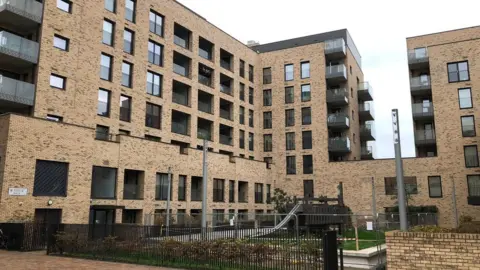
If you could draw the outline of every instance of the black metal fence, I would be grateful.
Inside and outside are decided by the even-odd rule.
[[[6,244],[1,247],[0,248],[5,248],[9,250],[24,251],[28,251],[45,250],[47,243],[46,238],[48,233],[46,224],[38,223],[0,223],[0,229],[2,232],[2,241],[5,241]]]

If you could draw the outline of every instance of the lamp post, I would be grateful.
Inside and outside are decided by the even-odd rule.
[[[400,130],[399,125],[399,120],[398,109],[392,109],[392,118],[393,134],[393,138],[395,153],[396,174],[397,190],[398,204],[399,208],[400,228],[402,231],[406,231],[408,228],[407,224],[406,209],[406,205],[405,188],[403,170],[403,164],[401,156]]]
[[[202,204],[202,231],[204,235],[205,235],[207,227],[207,212],[206,214],[207,208],[207,152],[208,144],[206,139],[204,139],[203,142],[203,177],[202,181],[203,187],[202,193],[203,191]]]

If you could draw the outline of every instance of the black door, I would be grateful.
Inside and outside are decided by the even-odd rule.
[[[32,228],[32,232],[31,236],[33,247],[32,245],[32,250],[42,249],[46,247],[49,236],[50,235],[57,231],[58,227],[61,222],[62,214],[62,209],[35,209],[35,215],[34,219],[35,221]]]
[[[61,209],[35,209],[35,223],[47,224],[52,225],[59,224],[61,223],[62,211]]]
[[[91,238],[95,239],[99,239],[103,238],[107,236],[113,235],[113,226],[115,222],[115,209],[91,209],[90,214],[90,232]]]

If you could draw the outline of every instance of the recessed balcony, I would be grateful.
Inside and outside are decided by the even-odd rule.
[[[361,160],[373,160],[373,151],[371,146],[362,146],[361,149]]]
[[[334,83],[338,83],[343,82],[347,80],[347,69],[345,65],[344,64],[340,64],[338,65],[332,65],[328,66],[328,64],[325,68],[326,72],[326,79],[330,82]]]
[[[326,94],[327,104],[334,106],[343,106],[348,105],[348,91],[344,88],[340,88],[338,89],[329,89]]]
[[[358,100],[363,101],[373,101],[372,90],[372,89],[371,85],[367,82],[361,82],[363,83],[359,83],[357,89]]]
[[[425,102],[421,103],[416,103],[412,104],[412,115],[414,120],[426,120],[433,119],[434,115],[434,107],[432,102]]]
[[[42,21],[43,9],[43,4],[37,1],[33,0],[0,0],[0,25],[4,25],[19,32],[29,32],[37,28]]]
[[[8,66],[13,71],[23,72],[26,68],[30,68],[34,64],[38,64],[39,45],[38,43],[21,37],[5,31],[0,31],[0,67]]]
[[[336,113],[332,114],[329,114],[327,118],[327,122],[328,128],[334,129],[338,129],[342,130],[343,129],[347,129],[350,127],[349,118],[347,114],[343,113]]]
[[[423,75],[416,77],[412,77],[410,80],[410,88],[412,96],[416,96],[418,95],[420,96],[427,95],[431,94],[431,83],[430,76],[428,75]]]
[[[436,139],[435,130],[415,130],[415,145],[420,146],[428,146],[435,145],[436,143]]]
[[[336,153],[347,153],[351,152],[351,148],[350,141],[348,137],[337,137],[333,138],[329,138],[328,148],[329,152]]]

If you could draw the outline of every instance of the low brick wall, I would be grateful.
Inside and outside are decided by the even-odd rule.
[[[387,255],[387,270],[402,269],[480,269],[480,234],[433,233],[406,232],[395,231],[386,233]]]

